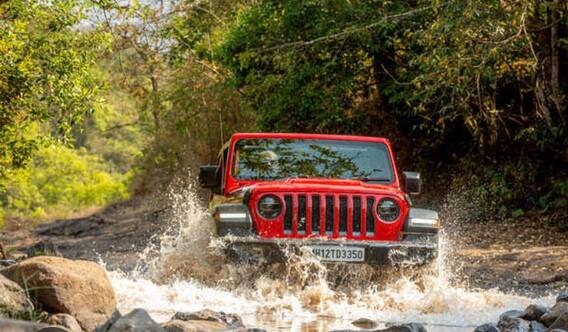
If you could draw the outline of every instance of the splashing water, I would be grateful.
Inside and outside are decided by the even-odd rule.
[[[434,275],[422,277],[419,283],[394,272],[387,278],[375,278],[381,271],[362,265],[350,265],[324,266],[314,257],[292,255],[288,263],[265,266],[238,265],[227,262],[221,252],[221,242],[211,240],[212,229],[205,209],[200,205],[191,185],[180,191],[172,191],[171,197],[170,230],[160,236],[159,245],[148,247],[140,256],[140,265],[129,274],[118,271],[109,272],[121,312],[127,312],[138,307],[146,309],[159,322],[168,321],[176,311],[193,311],[207,308],[241,315],[248,327],[261,327],[270,331],[325,331],[342,328],[354,328],[351,322],[359,318],[368,318],[384,324],[417,322],[425,324],[429,331],[471,331],[473,327],[489,321],[495,321],[501,311],[523,308],[530,303],[548,304],[553,298],[534,299],[484,290],[469,290],[451,285],[448,281],[450,274],[445,264],[450,258],[443,240]]]

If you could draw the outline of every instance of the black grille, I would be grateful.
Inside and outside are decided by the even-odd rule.
[[[333,235],[336,228],[339,232],[339,236],[353,235],[356,236],[370,237],[375,236],[376,226],[374,207],[377,197],[367,196],[350,196],[346,194],[337,195],[327,194],[289,193],[284,193],[283,197],[285,208],[283,219],[284,234],[313,235],[323,235],[328,236]],[[308,200],[311,199],[311,210],[308,212]],[[326,205],[322,211],[322,204]],[[295,210],[293,204],[297,204]],[[351,227],[348,226],[351,221]],[[311,228],[307,226],[311,224]]]
[[[334,215],[334,197],[332,196],[326,196],[326,200],[325,221],[325,229],[326,233],[333,233]]]
[[[312,195],[312,233],[316,234],[320,232],[320,224],[321,220],[320,209],[320,196],[318,195]]]
[[[370,197],[367,198],[366,220],[366,233],[374,233],[375,231],[375,222],[373,214],[374,198]]]
[[[305,233],[306,232],[307,222],[307,213],[306,196],[304,195],[299,195],[298,198],[298,205],[297,226],[297,231],[301,233]]]
[[[290,195],[285,195],[284,197],[285,205],[284,226],[284,230],[288,232],[292,232],[293,223],[292,219],[293,215],[293,203],[292,196]]]
[[[353,197],[353,206],[352,227],[352,231],[355,233],[360,233],[361,231],[361,219],[362,221],[361,215],[362,211],[361,210],[361,198],[359,197]]]
[[[339,232],[343,233],[347,233],[348,215],[348,206],[347,197],[345,196],[340,196],[339,201],[339,208],[340,206],[339,213]]]

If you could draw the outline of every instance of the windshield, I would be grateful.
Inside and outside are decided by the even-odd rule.
[[[393,182],[393,172],[389,153],[386,145],[381,143],[316,139],[241,139],[236,143],[233,163],[232,176],[240,180],[274,180],[299,177],[320,178],[357,179],[370,182],[389,183]]]

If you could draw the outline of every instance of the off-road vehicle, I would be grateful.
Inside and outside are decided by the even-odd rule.
[[[201,166],[199,178],[202,187],[211,189],[210,210],[218,236],[230,239],[229,251],[234,256],[248,259],[273,260],[282,259],[284,248],[300,248],[302,252],[309,251],[323,261],[365,263],[373,265],[406,262],[422,264],[437,256],[439,221],[437,212],[413,207],[409,196],[420,193],[420,175],[414,172],[398,173],[390,142],[384,138],[336,135],[259,133],[239,133],[232,136],[219,152],[217,165]]]

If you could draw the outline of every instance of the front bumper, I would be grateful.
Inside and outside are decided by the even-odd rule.
[[[438,235],[433,235],[417,239],[398,241],[356,241],[352,240],[292,239],[264,239],[253,237],[228,239],[227,248],[229,257],[238,261],[253,262],[265,262],[269,263],[286,261],[290,254],[304,252],[301,247],[320,246],[342,247],[341,246],[364,248],[365,253],[363,262],[348,262],[352,263],[365,263],[371,265],[423,265],[433,260],[438,255]]]

